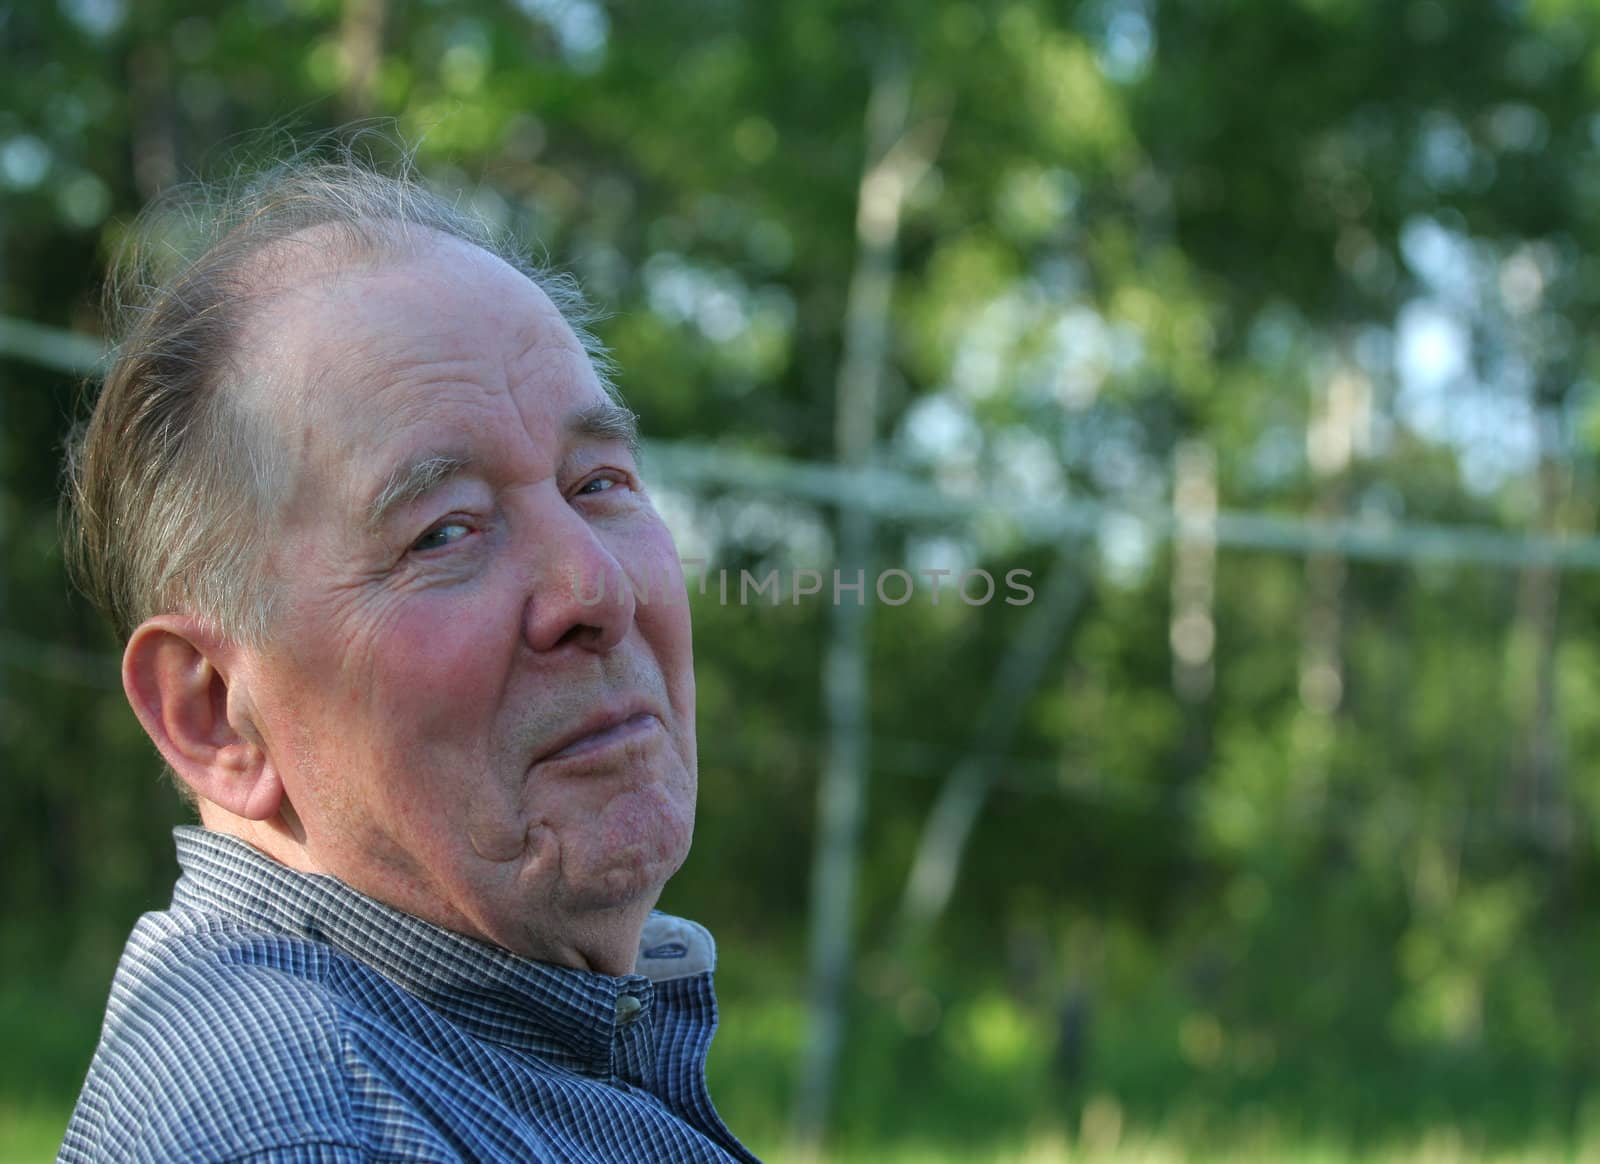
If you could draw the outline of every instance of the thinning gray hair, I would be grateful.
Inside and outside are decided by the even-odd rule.
[[[91,414],[68,446],[65,496],[67,557],[74,578],[125,641],[142,622],[160,613],[190,613],[237,641],[260,644],[269,633],[273,614],[264,543],[288,486],[281,440],[262,408],[245,406],[240,355],[241,333],[265,294],[282,285],[281,252],[294,237],[312,229],[336,263],[361,264],[404,256],[433,231],[487,250],[532,280],[548,295],[582,342],[610,394],[610,361],[587,327],[593,318],[575,282],[537,263],[512,238],[419,184],[408,160],[391,175],[330,138],[265,166],[253,166],[222,182],[183,186],[160,198],[140,215],[119,249],[104,300],[116,347]]]

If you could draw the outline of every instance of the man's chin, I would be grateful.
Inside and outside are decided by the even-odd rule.
[[[682,860],[669,861],[657,859],[649,861],[615,862],[580,877],[569,877],[564,884],[561,899],[567,913],[574,915],[583,914],[626,913],[638,909],[643,916],[653,908],[666,883],[682,864]]]

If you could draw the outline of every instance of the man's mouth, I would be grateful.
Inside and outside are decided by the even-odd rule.
[[[546,764],[584,756],[637,741],[660,728],[662,722],[652,711],[631,709],[625,712],[602,715],[587,721],[570,734],[558,741],[553,749],[542,756],[535,762]]]

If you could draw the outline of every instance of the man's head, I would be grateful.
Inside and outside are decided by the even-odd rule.
[[[494,253],[474,227],[411,185],[345,164],[280,170],[196,264],[153,289],[111,373],[74,465],[80,571],[125,634],[124,686],[143,724],[212,827],[237,833],[288,865],[328,873],[405,910],[532,957],[619,972],[630,969],[638,926],[687,850],[693,817],[695,749],[690,633],[673,543],[639,482],[631,420],[597,372],[593,349],[563,313],[572,298]]]

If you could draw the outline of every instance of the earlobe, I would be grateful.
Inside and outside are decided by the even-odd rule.
[[[282,785],[251,724],[245,722],[239,692],[231,689],[230,680],[238,680],[239,649],[188,616],[164,615],[147,620],[134,631],[124,652],[122,674],[125,693],[143,727],[174,772],[201,798],[245,819],[264,820],[277,814],[283,800]]]

